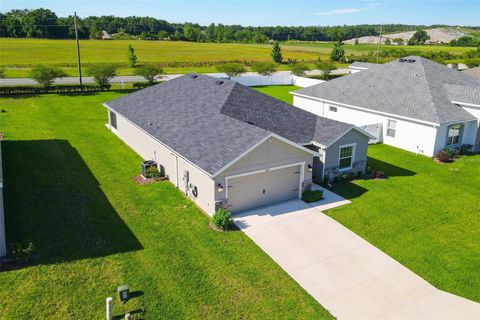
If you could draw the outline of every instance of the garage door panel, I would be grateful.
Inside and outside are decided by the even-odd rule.
[[[228,197],[229,211],[236,212],[281,201],[298,198],[300,178],[300,165],[285,168],[229,179],[228,186]]]

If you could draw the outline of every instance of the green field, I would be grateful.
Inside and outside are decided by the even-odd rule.
[[[139,174],[141,158],[105,127],[106,115],[102,102],[121,96],[121,91],[80,95],[45,95],[29,97],[1,98],[0,127],[6,138],[2,143],[3,152],[7,241],[11,243],[32,241],[36,247],[33,265],[19,270],[0,272],[0,319],[104,319],[105,297],[114,296],[114,315],[118,316],[128,311],[143,309],[145,319],[333,319],[329,314],[254,243],[240,231],[221,233],[208,228],[209,218],[168,181],[145,185],[137,185],[131,178]],[[117,300],[116,287],[127,282],[136,297],[124,305]]]
[[[209,72],[216,72],[215,66],[223,62],[236,61],[247,64],[256,61],[270,61],[271,44],[207,43],[172,41],[115,40],[111,41],[93,40],[80,40],[82,62],[84,66],[105,62],[114,63],[119,67],[118,73],[122,75],[129,75],[134,74],[134,70],[127,65],[127,48],[129,44],[133,45],[139,60],[139,64],[153,63],[162,65],[166,73]],[[5,68],[8,77],[28,77],[30,68],[35,64],[42,63],[54,65],[62,68],[71,76],[77,76],[76,61],[76,48],[74,40],[21,39],[10,38],[0,38],[0,66]],[[322,42],[290,42],[282,45],[284,61],[291,59],[313,61],[320,55],[324,59],[328,59],[333,44]],[[443,50],[458,54],[462,53],[473,48],[466,48],[442,46],[417,46],[413,47],[401,47],[410,50],[433,51]],[[376,50],[377,45],[351,45],[345,44],[347,54],[361,54]],[[286,69],[287,65],[279,68]]]

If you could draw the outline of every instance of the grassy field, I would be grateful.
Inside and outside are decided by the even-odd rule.
[[[329,215],[379,248],[439,288],[475,301],[480,301],[480,275],[478,271],[480,264],[480,245],[479,241],[480,219],[480,200],[478,188],[480,184],[480,155],[463,157],[450,164],[438,164],[428,157],[417,156],[405,151],[384,145],[369,146],[369,165],[386,173],[388,180],[358,180],[337,185],[333,191],[351,200],[352,204],[329,211]]]
[[[134,73],[133,68],[128,68],[127,61],[127,48],[129,44],[133,45],[139,60],[139,64],[154,63],[163,65],[165,72],[171,74],[193,72],[216,72],[215,65],[229,61],[249,62],[258,61],[270,61],[271,44],[204,43],[173,41],[157,41],[123,40],[106,41],[98,40],[81,40],[80,44],[83,65],[109,62],[117,64],[121,75],[130,75]],[[51,64],[63,68],[68,75],[77,76],[76,61],[76,49],[74,40],[19,39],[9,38],[0,38],[0,67],[4,67],[8,77],[28,77],[31,66],[40,63]],[[284,60],[293,59],[309,61],[315,60],[319,56],[327,60],[332,49],[332,44],[324,42],[289,42],[282,45]],[[443,50],[458,54],[473,49],[468,48],[441,46],[416,46],[414,47],[401,47],[409,50],[434,51]],[[376,50],[377,45],[353,45],[345,44],[346,54],[361,54]],[[285,65],[279,69],[287,69]]]
[[[331,319],[330,315],[241,231],[220,233],[208,228],[209,218],[168,181],[140,186],[131,180],[139,172],[141,159],[119,139],[105,128],[106,112],[100,103],[121,96],[120,91],[85,95],[46,95],[30,97],[1,98],[0,128],[7,138],[1,143],[3,148],[7,239],[9,243],[32,241],[36,247],[32,266],[14,271],[0,272],[0,319],[101,319],[104,315],[105,297],[114,296],[114,314],[118,315],[143,308],[145,319]],[[123,306],[116,296],[116,286],[128,283],[135,297]]]

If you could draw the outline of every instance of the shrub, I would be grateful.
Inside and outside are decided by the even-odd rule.
[[[135,48],[134,50],[133,46],[129,45],[128,48],[128,56],[127,56],[130,67],[135,67],[135,66],[137,63],[138,59],[135,53]]]
[[[323,60],[319,57],[316,62],[315,65],[317,69],[321,71],[322,75],[322,77],[324,80],[328,80],[330,75],[332,71],[336,69],[336,67],[332,62],[328,61],[321,61]]]
[[[146,178],[159,178],[161,176],[160,172],[156,166],[151,166],[147,168],[146,173]]]
[[[293,63],[290,68],[290,69],[294,75],[299,76],[304,76],[306,71],[310,70],[309,66],[305,63]]]
[[[40,64],[33,67],[30,73],[30,77],[42,86],[46,90],[53,84],[55,79],[65,77],[66,73],[59,68]]]
[[[94,80],[99,87],[103,89],[108,89],[110,86],[110,80],[117,74],[115,65],[111,64],[100,64],[98,65],[89,67],[87,71],[88,74],[94,78]]]
[[[272,59],[275,63],[281,64],[283,60],[280,43],[277,41],[276,41],[273,43],[271,55]]]
[[[452,160],[452,156],[449,152],[442,150],[436,154],[436,159],[439,161],[444,163],[449,162]]]
[[[231,218],[231,213],[225,209],[221,208],[216,211],[217,212],[213,215],[212,220],[213,224],[222,230],[228,230],[232,227],[233,223],[233,221]]]
[[[256,72],[261,75],[267,76],[272,74],[273,73],[277,70],[277,67],[275,63],[269,62],[257,62],[252,64],[252,71]]]
[[[465,155],[469,154],[473,146],[469,144],[464,144],[454,150],[457,155]]]
[[[376,171],[375,174],[375,178],[378,179],[385,179],[386,177],[384,172],[379,170],[380,171]]]
[[[242,64],[238,63],[226,63],[216,67],[217,70],[226,74],[230,77],[234,77],[246,72],[245,68]]]
[[[324,198],[323,195],[323,190],[305,190],[302,194],[302,200],[308,203],[315,202],[320,200]]]
[[[76,85],[54,85],[49,88],[47,93],[43,87],[33,86],[12,86],[0,87],[0,95],[31,94],[56,93],[62,93],[91,92],[100,91],[103,89],[94,85],[82,85],[84,86]]]
[[[154,83],[156,78],[161,78],[162,74],[164,73],[163,69],[157,66],[153,65],[146,65],[141,67],[140,67],[135,70],[135,74],[144,77],[148,82],[151,86]]]
[[[356,174],[356,178],[361,178],[363,176],[363,172],[361,171],[357,171]]]
[[[6,76],[5,69],[1,68],[0,69],[0,79],[6,78]]]
[[[160,81],[154,81],[153,83],[145,82],[136,82],[132,83],[132,88],[135,89],[140,89],[147,88],[147,87],[161,83],[163,83]]]
[[[10,256],[11,254],[13,260],[17,262],[19,262],[28,263],[30,259],[31,255],[34,251],[35,247],[31,241],[27,244],[23,244],[19,242],[15,242],[10,245]]]
[[[478,59],[468,59],[466,60],[465,61],[465,65],[469,68],[474,68],[479,66],[480,64],[480,60]]]

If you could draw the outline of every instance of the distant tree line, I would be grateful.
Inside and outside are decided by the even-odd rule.
[[[228,42],[263,43],[272,40],[285,41],[289,40],[310,41],[333,41],[340,30],[344,40],[372,35],[379,35],[380,25],[332,26],[325,27],[319,26],[302,26],[292,27],[282,26],[248,27],[237,25],[212,24],[205,26],[193,23],[170,23],[164,20],[148,17],[140,17],[90,16],[85,18],[77,19],[80,39],[100,38],[103,30],[112,35],[116,34],[115,39],[129,39],[134,38],[150,40],[180,40],[200,42]],[[73,39],[75,35],[73,16],[58,17],[52,10],[41,8],[32,10],[13,10],[0,14],[0,37],[35,38],[66,39]],[[426,28],[426,26],[395,24],[381,25],[382,33],[386,33],[414,30],[418,28]]]

